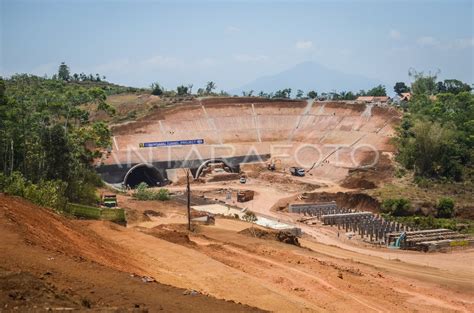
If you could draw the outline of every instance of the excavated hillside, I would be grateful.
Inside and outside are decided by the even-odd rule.
[[[145,275],[146,271],[135,262],[127,250],[103,238],[86,226],[90,223],[105,224],[113,229],[122,227],[107,223],[70,220],[19,198],[0,194],[0,311],[32,312],[50,310],[81,310],[92,309],[97,311],[118,312],[151,312],[162,310],[169,312],[217,312],[228,311],[235,312],[260,311],[249,307],[213,298],[204,295],[158,283],[152,278]]]
[[[312,176],[335,182],[341,182],[350,174],[350,170],[362,167],[373,167],[383,163],[375,173],[359,173],[345,183],[351,186],[359,184],[369,187],[386,177],[386,172],[391,170],[389,160],[394,150],[389,140],[394,134],[394,126],[400,121],[400,112],[392,107],[350,102],[336,102],[305,100],[279,100],[256,98],[225,98],[217,97],[197,99],[167,108],[157,108],[135,121],[117,125],[113,129],[113,148],[110,155],[100,163],[107,166],[122,164],[154,163],[185,160],[191,156],[206,159],[210,158],[254,155],[268,155],[281,158],[283,166],[300,166],[306,168]],[[177,147],[139,147],[142,143],[202,139],[204,143]],[[366,182],[366,175],[370,181]]]

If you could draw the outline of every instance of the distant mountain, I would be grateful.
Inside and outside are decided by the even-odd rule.
[[[344,73],[336,70],[330,69],[320,64],[313,62],[303,62],[287,70],[281,72],[274,75],[261,77],[239,88],[234,89],[229,92],[233,94],[241,95],[242,91],[254,90],[254,94],[263,91],[268,93],[285,88],[291,88],[293,96],[298,88],[302,90],[306,93],[311,90],[315,90],[319,94],[323,92],[330,92],[334,90],[339,91],[351,91],[356,92],[362,89],[369,89],[379,84],[383,84],[382,82],[359,75]]]

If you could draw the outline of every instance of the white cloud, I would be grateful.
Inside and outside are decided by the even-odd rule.
[[[305,40],[301,41],[297,41],[295,46],[296,46],[297,49],[308,49],[312,48],[313,44],[312,41],[306,40],[308,41],[304,41]]]
[[[226,32],[233,33],[235,33],[240,32],[240,28],[239,28],[235,26],[229,26],[226,28]]]
[[[429,36],[424,36],[417,39],[417,44],[421,46],[435,46],[439,44],[439,42],[436,38]]]
[[[401,38],[401,34],[398,30],[392,29],[391,29],[389,33],[390,38],[397,40],[399,40]]]
[[[239,62],[245,63],[260,62],[268,60],[268,56],[264,55],[254,55],[242,54],[238,54],[233,56],[234,59]]]

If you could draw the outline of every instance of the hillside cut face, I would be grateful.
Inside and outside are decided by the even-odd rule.
[[[106,182],[115,183],[123,182],[127,174],[134,167],[145,165],[158,171],[164,180],[167,179],[166,170],[177,168],[189,168],[195,172],[207,160],[222,160],[229,168],[236,169],[243,163],[266,161],[271,158],[278,158],[284,166],[297,166],[305,169],[315,176],[334,181],[343,179],[350,169],[375,166],[383,153],[393,153],[394,149],[389,141],[394,134],[394,126],[400,119],[399,112],[387,106],[378,106],[370,104],[305,100],[271,100],[255,98],[210,98],[197,100],[191,103],[157,111],[137,121],[118,126],[113,129],[113,146],[110,154],[101,160],[98,170]]]

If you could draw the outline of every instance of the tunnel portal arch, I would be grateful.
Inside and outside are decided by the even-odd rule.
[[[145,163],[141,163],[136,165],[129,169],[124,178],[123,182],[124,186],[128,186],[132,188],[136,187],[138,185],[142,182],[148,183],[146,184],[151,187],[156,186],[161,186],[165,184],[165,180],[162,174],[158,170],[157,168],[152,165]]]
[[[195,173],[195,179],[199,178],[203,170],[208,164],[213,163],[222,163],[227,167],[229,168],[231,172],[234,172],[234,170],[232,166],[229,163],[223,159],[211,159],[204,161],[198,168]]]

